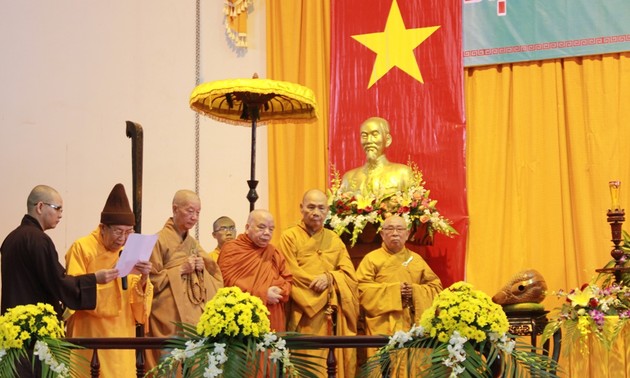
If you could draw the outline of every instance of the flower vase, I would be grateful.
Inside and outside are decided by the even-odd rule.
[[[380,239],[380,235],[377,232],[377,227],[375,224],[371,223],[367,223],[358,237],[358,241],[362,243],[366,243],[367,244],[375,242],[378,236]]]
[[[503,376],[503,357],[501,353],[498,353],[492,363],[488,365],[488,369],[491,377],[498,378]],[[487,364],[487,359],[489,352],[489,347],[487,344],[483,351],[483,355]]]
[[[410,232],[408,239],[408,242],[415,245],[420,245],[427,246],[433,245],[433,236],[429,232],[429,223],[414,222],[411,227]]]

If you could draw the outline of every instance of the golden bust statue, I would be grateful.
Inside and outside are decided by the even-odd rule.
[[[390,146],[392,142],[388,121],[379,117],[370,117],[360,125],[360,141],[367,160],[363,166],[349,170],[343,176],[340,188],[342,192],[350,192],[367,196],[372,194],[380,197],[398,191],[405,191],[414,177],[411,168],[404,164],[394,163],[387,160],[385,153],[386,148]]]

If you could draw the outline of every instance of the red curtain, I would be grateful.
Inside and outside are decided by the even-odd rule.
[[[329,143],[330,161],[340,173],[364,164],[365,157],[359,142],[359,127],[364,120],[374,115],[389,120],[393,143],[387,151],[389,161],[404,163],[410,160],[418,165],[423,174],[432,199],[438,200],[437,209],[451,221],[459,234],[452,239],[438,234],[432,245],[423,252],[432,268],[441,278],[445,287],[464,278],[466,241],[468,224],[465,167],[465,121],[463,97],[462,13],[460,0],[344,0],[331,3],[331,77]],[[423,82],[395,65],[368,88],[377,54],[351,36],[383,32],[395,8],[399,9],[405,29],[439,27],[412,50]],[[395,38],[386,42],[391,54],[406,48],[402,40]],[[395,61],[394,57],[382,56],[387,61]]]

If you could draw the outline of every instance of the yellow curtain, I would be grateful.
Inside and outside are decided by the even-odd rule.
[[[330,35],[329,0],[319,1],[282,1],[267,0],[267,78],[298,83],[313,90],[317,99],[319,112],[319,121],[309,124],[292,124],[270,125],[268,129],[269,201],[269,210],[274,214],[276,230],[272,242],[277,243],[282,230],[300,221],[299,204],[305,191],[314,188],[325,190],[328,185],[328,153],[327,140],[328,120],[329,46]]]
[[[522,269],[535,268],[546,278],[550,290],[579,286],[593,276],[595,268],[602,267],[610,258],[610,228],[606,221],[606,212],[610,205],[608,180],[618,179],[622,181],[622,204],[630,204],[630,149],[625,144],[630,141],[630,129],[627,125],[630,110],[630,53],[574,58],[466,69],[465,89],[467,124],[467,180],[470,223],[467,260],[467,280],[488,293],[493,293],[513,274]]]
[[[538,269],[546,279],[550,291],[574,288],[591,279],[611,258],[610,228],[606,221],[606,212],[610,205],[608,180],[622,180],[621,206],[630,208],[630,129],[630,53],[622,53],[470,68],[465,69],[465,91],[467,126],[467,186],[470,224],[467,249],[466,280],[492,296],[515,272],[530,268]],[[267,49],[269,78],[296,82],[314,89],[320,108],[320,121],[311,125],[274,125],[269,128],[269,177],[270,209],[276,217],[276,227],[280,231],[299,220],[298,204],[305,189],[327,187],[327,144],[329,61],[329,1],[320,2],[307,0],[283,2],[267,0]],[[544,306],[550,309],[560,304],[549,295]]]
[[[465,85],[467,125],[467,182],[470,223],[468,239],[466,272],[468,281],[491,296],[516,272],[529,268],[537,269],[545,278],[550,291],[576,288],[596,275],[595,269],[603,267],[611,258],[611,232],[605,216],[610,204],[608,181],[622,180],[621,206],[630,208],[630,143],[630,53],[623,53],[484,67],[466,68]],[[561,304],[550,294],[545,301],[545,308],[551,309]]]

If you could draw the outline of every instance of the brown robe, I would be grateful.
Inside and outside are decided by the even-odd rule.
[[[204,309],[206,302],[213,298],[219,288],[223,287],[223,282],[220,270],[217,265],[201,247],[197,241],[188,233],[183,240],[175,228],[172,218],[169,218],[160,232],[151,256],[152,270],[150,276],[154,289],[152,310],[149,319],[149,331],[146,336],[155,337],[167,337],[174,336],[179,330],[175,323],[182,322],[196,325]],[[180,267],[193,252],[204,258],[206,268],[203,272],[203,282],[200,282],[195,274],[180,275]],[[161,350],[153,350],[152,353],[147,353],[147,365],[150,369],[159,361]],[[191,280],[194,285],[200,284],[205,290],[205,296],[201,298],[198,291],[191,290],[190,285]]]

